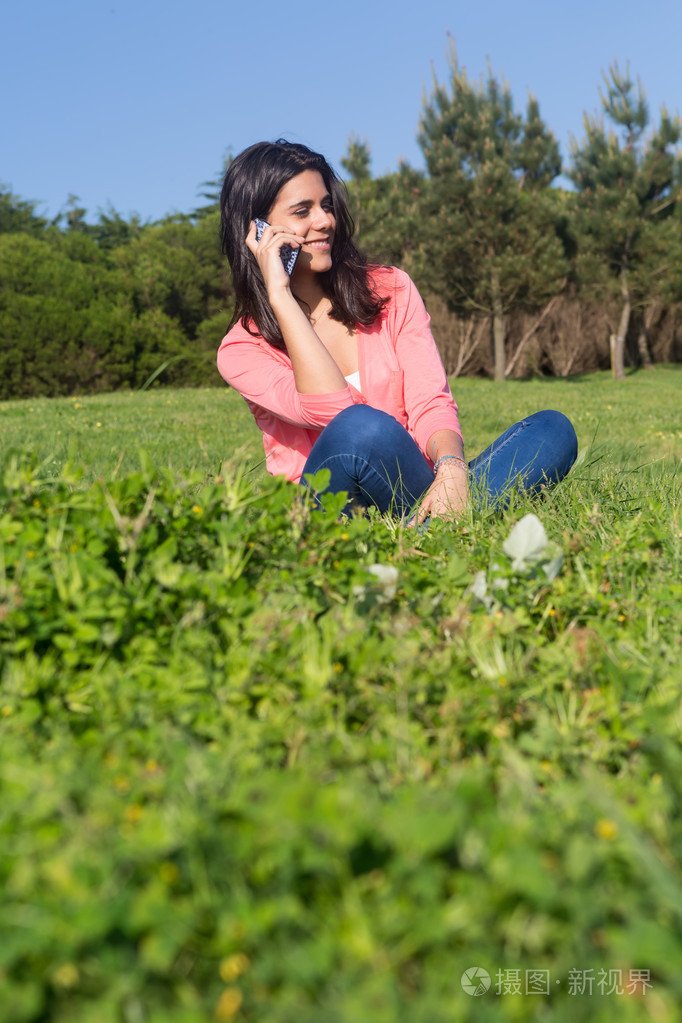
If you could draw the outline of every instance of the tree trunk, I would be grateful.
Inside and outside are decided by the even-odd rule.
[[[507,364],[505,370],[505,377],[509,376],[513,370],[526,344],[539,328],[545,318],[556,303],[559,296],[555,295],[548,303],[539,317],[531,327],[524,335],[518,345],[512,357]],[[562,290],[566,282],[562,282]]]
[[[491,282],[493,313],[493,342],[494,376],[495,381],[505,381],[505,330],[504,315],[498,274],[495,269],[492,274]]]
[[[639,356],[643,366],[648,369],[653,369],[654,365],[651,356],[648,341],[648,330],[653,314],[651,307],[643,312],[638,334],[637,343]]]
[[[623,302],[617,335],[611,337],[611,366],[614,379],[619,380],[625,380],[624,361],[625,342],[629,326],[631,311],[631,303],[627,278],[627,270],[623,269],[620,276],[621,292]]]

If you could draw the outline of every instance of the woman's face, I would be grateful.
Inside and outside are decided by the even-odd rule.
[[[323,272],[332,268],[331,252],[336,222],[331,197],[327,190],[322,177],[318,171],[306,170],[291,179],[282,187],[267,217],[269,224],[288,228],[303,238],[294,274],[306,269],[313,272]]]

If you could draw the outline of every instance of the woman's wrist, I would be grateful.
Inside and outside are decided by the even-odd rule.
[[[468,464],[465,458],[461,456],[448,454],[438,457],[434,464],[434,475],[436,475],[443,469],[447,469],[450,471],[458,471],[461,473],[468,474]]]
[[[268,291],[268,301],[273,311],[277,313],[278,308],[286,309],[293,301],[298,309],[299,308],[288,283],[286,285],[276,286]]]

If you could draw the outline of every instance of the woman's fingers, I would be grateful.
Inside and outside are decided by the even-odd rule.
[[[288,228],[274,225],[267,225],[264,229],[259,240],[256,239],[256,225],[252,220],[246,240],[248,247],[255,252],[256,250],[263,251],[274,246],[280,247],[285,243],[297,248],[302,244],[303,238]]]
[[[458,479],[444,475],[442,479],[436,478],[425,494],[415,516],[415,525],[421,525],[426,518],[431,517],[450,519],[457,519],[463,514],[467,503],[467,491],[466,480]]]
[[[414,517],[414,526],[420,526],[431,513],[431,506],[432,502],[428,491],[425,497],[420,504]]]
[[[246,237],[245,242],[250,251],[255,254],[259,243],[256,240],[256,227],[255,222],[251,221],[248,233]]]
[[[295,249],[299,248],[303,240],[299,235],[284,227],[269,225],[265,227],[259,240],[256,239],[256,224],[252,221],[245,241],[248,248],[255,256],[267,287],[274,286],[288,285],[289,278],[284,268],[281,253],[282,246],[286,244]]]

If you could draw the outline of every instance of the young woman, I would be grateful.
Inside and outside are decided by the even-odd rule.
[[[458,517],[467,505],[470,494],[502,506],[514,484],[531,492],[562,480],[577,457],[576,433],[561,412],[542,411],[514,425],[473,461],[466,461],[457,412],[423,303],[411,279],[397,267],[369,266],[352,241],[353,223],[347,208],[344,187],[324,158],[303,145],[283,141],[257,143],[240,154],[228,167],[221,195],[223,249],[231,266],[236,304],[231,326],[218,351],[218,368],[224,379],[244,396],[263,434],[267,470],[297,482],[325,467],[331,471],[329,490],[348,493],[351,504],[411,516],[419,523],[429,516]],[[286,273],[280,251],[286,245],[299,252],[291,277]],[[268,224],[257,240],[256,218]]]

